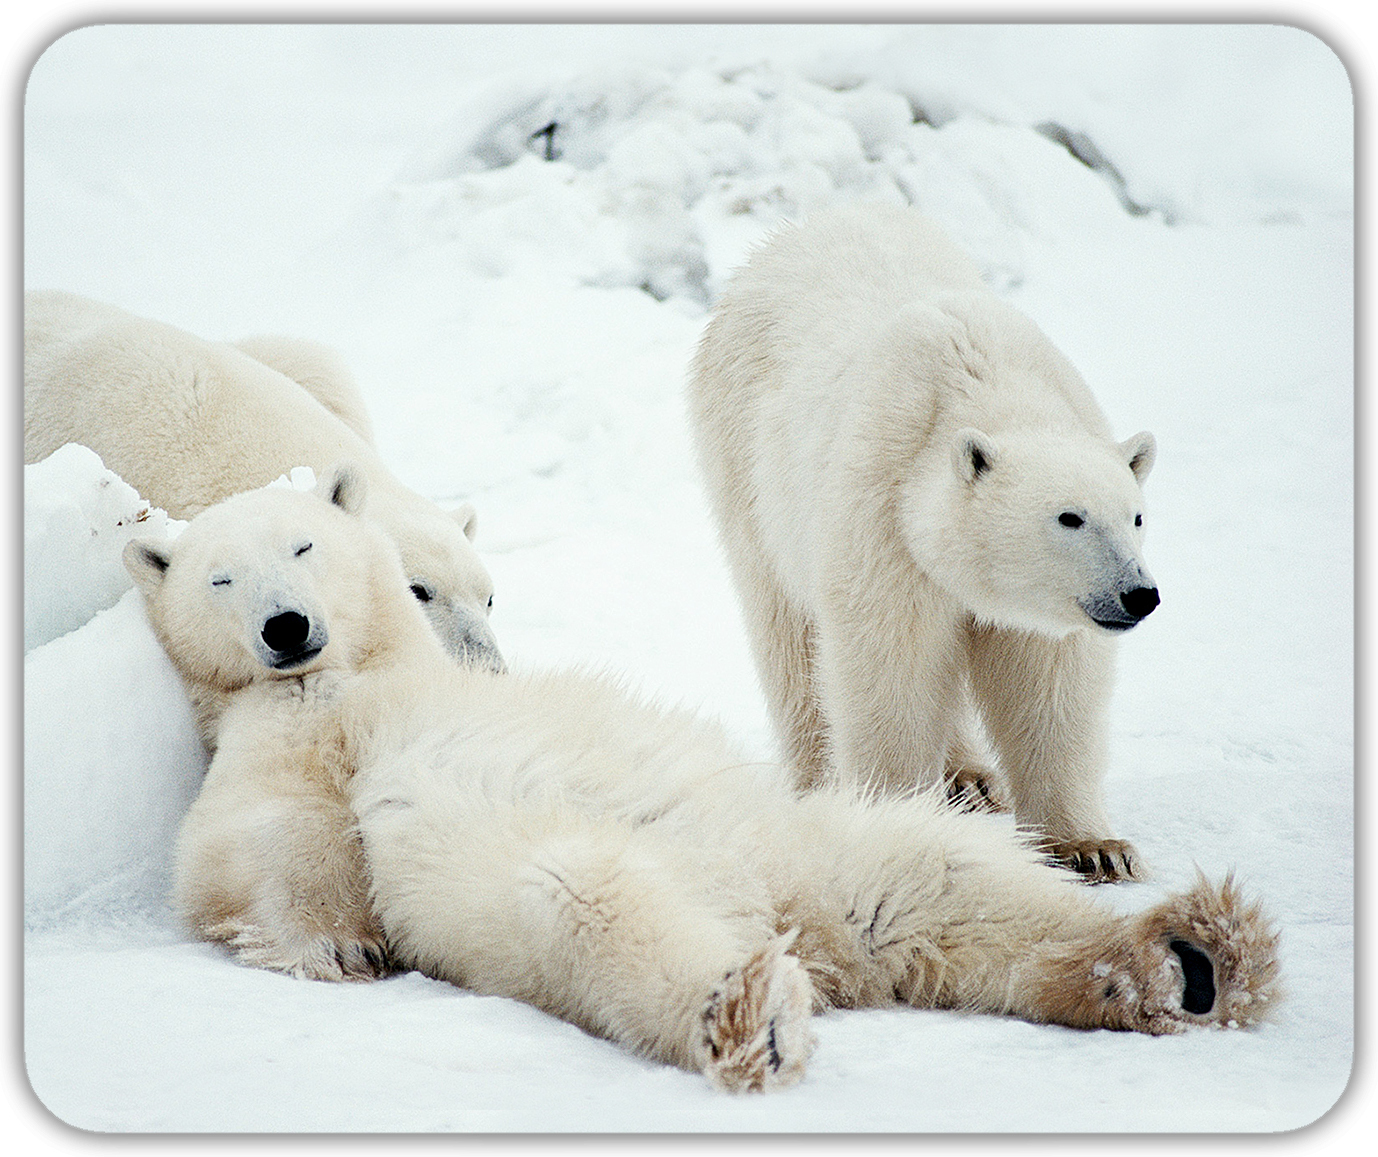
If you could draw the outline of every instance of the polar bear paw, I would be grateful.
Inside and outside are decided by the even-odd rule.
[[[1060,841],[1051,839],[1042,844],[1043,850],[1054,862],[1079,874],[1089,883],[1110,883],[1143,878],[1143,866],[1133,845],[1126,841],[1110,838]]]
[[[248,966],[282,972],[298,978],[342,982],[364,982],[378,979],[387,973],[386,952],[380,937],[365,933],[353,934],[343,929],[312,933],[305,930],[275,931],[262,924],[233,920],[204,929],[208,938],[225,943],[239,962]]]
[[[1140,916],[1124,921],[1112,935],[1088,941],[1054,962],[1045,974],[1039,1019],[1086,1028],[1097,1027],[1162,1035],[1195,1027],[1244,1028],[1269,1016],[1281,998],[1278,983],[1277,934],[1257,903],[1245,904],[1231,877],[1215,886],[1200,877],[1191,891],[1173,897]]]
[[[798,959],[785,953],[795,936],[789,934],[775,939],[741,968],[729,972],[710,999],[703,1016],[705,1047],[709,1056],[703,1069],[713,1084],[730,1092],[765,1091],[791,1086],[801,1079],[815,1042],[811,1026],[813,985]]]
[[[1141,916],[1136,923],[1144,941],[1157,956],[1156,967],[1149,969],[1138,1017],[1147,1022],[1149,1032],[1173,1031],[1193,1024],[1235,1029],[1251,1026],[1269,1017],[1281,998],[1278,957],[1278,934],[1257,902],[1246,903],[1230,874],[1221,885],[1212,885],[1200,874],[1192,890],[1172,898]]]
[[[1008,812],[1010,807],[998,790],[994,774],[986,768],[965,765],[948,771],[945,775],[946,796],[949,804],[964,812],[978,812],[1001,813]]]

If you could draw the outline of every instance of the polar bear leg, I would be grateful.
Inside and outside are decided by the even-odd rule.
[[[676,849],[653,823],[639,827],[569,807],[503,809],[474,798],[443,797],[395,785],[361,794],[356,803],[374,880],[376,903],[398,962],[475,990],[518,998],[642,1054],[706,1074],[721,1087],[743,1090],[778,1087],[798,1081],[812,1046],[812,988],[808,977],[776,933],[773,914],[723,876],[723,866],[706,869],[700,849]]]
[[[1116,919],[1115,924],[1080,941],[1039,946],[1021,979],[1038,1019],[1080,1027],[1101,1027],[1159,1035],[1198,1025],[1234,1028],[1256,1024],[1270,1016],[1282,994],[1278,986],[1277,935],[1257,905],[1244,902],[1231,877],[1216,886],[1199,877],[1194,887],[1137,917]]]
[[[1276,938],[1257,906],[1245,904],[1230,880],[1218,887],[1202,882],[1141,917],[1121,917],[1099,904],[1070,874],[1044,864],[997,820],[952,813],[934,796],[861,805],[819,793],[797,803],[799,889],[784,913],[800,929],[796,948],[825,1000],[840,1006],[883,1006],[897,999],[914,1005],[1012,1014],[1035,1022],[1164,1033],[1194,1024],[1247,1024],[1267,1011],[1275,994]]]
[[[823,712],[828,722],[832,771],[838,783],[900,793],[936,785],[950,766],[949,755],[960,732],[964,700],[965,644],[960,617],[953,614],[949,598],[930,584],[912,581],[912,573],[899,566],[876,567],[868,569],[865,584],[848,583],[831,592],[821,606],[818,621],[818,682]],[[905,614],[894,614],[892,606],[906,606]]]
[[[1113,672],[1113,643],[1082,632],[1056,640],[1017,631],[988,628],[972,631],[969,644],[973,693],[1006,775],[1017,821],[1044,834],[1047,848],[1059,861],[1097,883],[1140,876],[1142,867],[1132,845],[1114,838],[1103,804],[1102,780],[1107,759],[1107,711]]]
[[[970,698],[969,689],[963,688],[964,707],[948,749],[943,778],[949,802],[963,811],[1005,812],[1010,810],[1005,793],[1001,787],[977,719]]]
[[[756,559],[750,580],[737,582],[742,608],[768,709],[781,744],[785,761],[794,773],[796,782],[803,789],[815,788],[824,781],[828,767],[827,726],[821,712],[816,681],[816,640],[814,628],[802,610],[794,606],[769,571],[764,559]]]
[[[375,979],[386,970],[383,937],[369,901],[367,868],[353,815],[341,795],[282,764],[261,769],[246,766],[226,767],[222,748],[180,830],[176,852],[174,892],[177,904],[192,927],[206,939],[226,943],[242,963],[312,979],[361,981]]]

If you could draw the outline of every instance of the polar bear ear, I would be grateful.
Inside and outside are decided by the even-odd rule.
[[[1140,484],[1144,482],[1152,468],[1156,457],[1156,440],[1151,432],[1143,431],[1119,444],[1120,451]]]
[[[146,538],[130,540],[123,549],[122,560],[125,567],[142,593],[149,596],[160,587],[170,564],[169,544]]]
[[[351,515],[359,514],[363,508],[367,491],[367,482],[362,472],[353,463],[339,463],[329,471],[317,485],[316,492],[327,501]]]
[[[476,508],[470,503],[465,503],[450,513],[460,526],[466,538],[472,541],[475,537],[477,526],[477,517]]]
[[[953,443],[953,468],[963,482],[970,484],[994,467],[999,456],[999,452],[991,437],[974,428],[964,428],[958,431]]]

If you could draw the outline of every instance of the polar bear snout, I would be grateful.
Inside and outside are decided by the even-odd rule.
[[[1152,586],[1140,586],[1120,594],[1120,601],[1123,608],[1133,619],[1136,623],[1144,618],[1154,610],[1159,604],[1160,600],[1157,588]]]
[[[265,652],[260,655],[265,664],[275,670],[289,670],[310,661],[318,655],[328,642],[328,632],[323,623],[313,623],[309,616],[297,610],[280,610],[265,619],[258,635]]]
[[[1159,589],[1140,567],[1134,567],[1135,575],[1118,587],[1078,601],[1079,606],[1099,628],[1117,634],[1131,629],[1153,612],[1160,602]]]
[[[272,616],[265,622],[260,636],[272,651],[283,653],[300,651],[310,633],[310,622],[304,615],[289,611]]]

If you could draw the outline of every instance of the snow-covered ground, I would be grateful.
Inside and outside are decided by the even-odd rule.
[[[840,199],[911,200],[941,221],[1079,365],[1121,436],[1149,427],[1158,437],[1148,548],[1164,607],[1124,642],[1113,712],[1111,813],[1156,870],[1151,882],[1098,891],[1101,902],[1136,911],[1192,876],[1234,868],[1280,922],[1289,1002],[1262,1030],[1153,1039],[906,1009],[826,1015],[806,1082],[773,1097],[725,1098],[696,1076],[641,1061],[529,1008],[407,974],[365,987],[310,984],[247,969],[184,935],[165,902],[170,840],[204,766],[179,686],[112,562],[132,517],[142,533],[165,525],[80,451],[25,469],[24,1050],[33,1090],[61,1120],[95,1130],[1286,1131],[1319,1118],[1345,1089],[1353,1047],[1353,179],[1351,94],[1341,64],[1309,34],[1281,27],[174,27],[103,26],[69,33],[35,65],[25,107],[25,285],[69,288],[219,339],[278,329],[336,344],[359,373],[384,457],[408,484],[441,502],[479,505],[479,545],[498,586],[493,625],[512,665],[602,664],[657,695],[719,715],[751,753],[773,752],[742,629],[688,448],[682,402],[683,372],[713,297],[751,244],[778,222]]]

